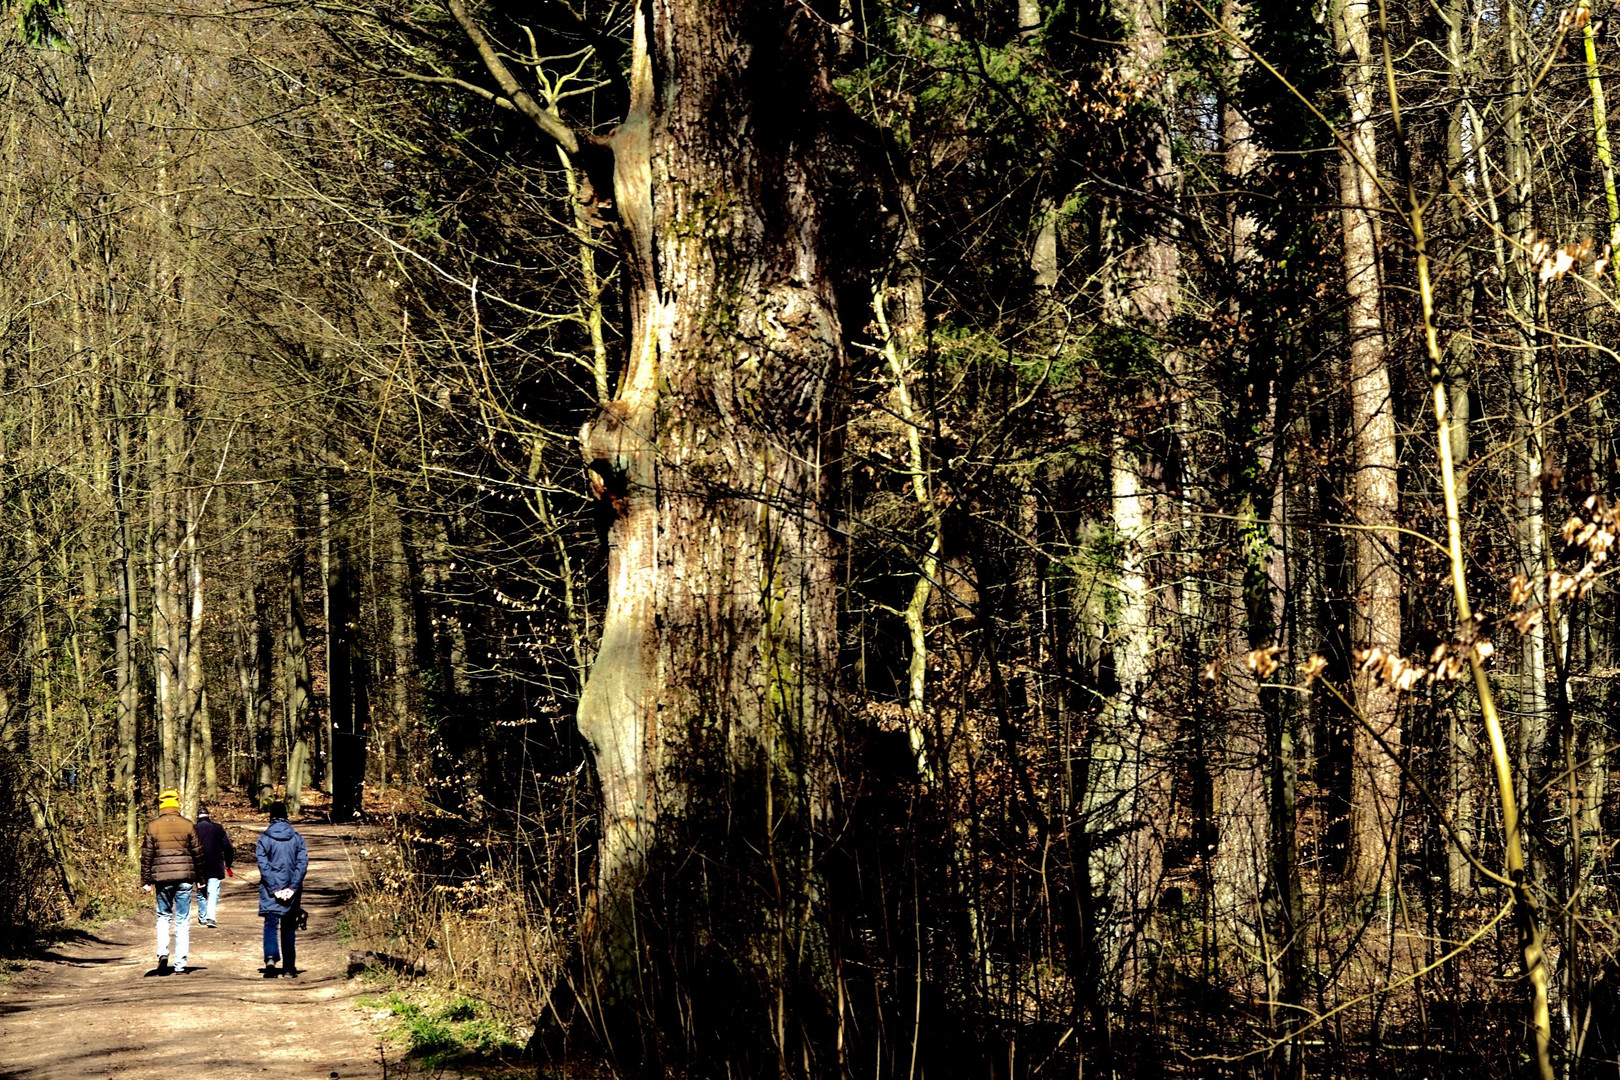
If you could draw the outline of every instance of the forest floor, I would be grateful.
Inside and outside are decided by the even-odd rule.
[[[213,1080],[263,1080],[401,1076],[407,1072],[397,1050],[384,1046],[380,1021],[357,1007],[368,988],[348,974],[348,950],[337,929],[353,880],[347,842],[362,838],[360,827],[296,822],[311,851],[304,898],[310,927],[298,937],[299,978],[266,978],[262,973],[261,934],[252,848],[265,820],[226,820],[243,872],[222,884],[216,930],[193,925],[188,973],[157,978],[152,910],[61,939],[0,989],[0,1080],[169,1080],[178,1075]]]

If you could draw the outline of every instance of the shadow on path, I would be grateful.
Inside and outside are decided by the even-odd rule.
[[[188,971],[158,975],[150,908],[98,931],[63,934],[32,955],[32,964],[0,991],[0,1080],[171,1080],[177,1073],[216,1080],[304,1080],[314,1077],[379,1077],[383,1074],[377,1033],[355,1004],[363,988],[347,977],[347,950],[336,934],[337,918],[353,892],[347,841],[360,842],[367,830],[354,825],[296,824],[310,847],[311,864],[304,896],[310,927],[298,936],[299,977],[267,979],[262,972],[262,922],[257,914],[257,875],[251,851],[264,822],[224,821],[238,850],[239,875],[222,883],[217,929],[192,925]],[[388,1057],[388,1073],[400,1076],[394,1056]]]

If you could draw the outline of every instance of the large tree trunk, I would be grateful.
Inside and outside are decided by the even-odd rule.
[[[1086,830],[1098,838],[1089,847],[1089,883],[1093,894],[1092,967],[1100,982],[1096,992],[1104,1003],[1115,994],[1129,1001],[1145,987],[1147,953],[1142,939],[1149,933],[1161,881],[1170,776],[1164,757],[1166,717],[1158,709],[1154,682],[1155,660],[1165,645],[1163,619],[1157,617],[1146,562],[1154,537],[1158,479],[1150,461],[1123,437],[1115,442],[1111,466],[1114,525],[1122,546],[1115,590],[1117,613],[1112,636],[1114,666],[1119,688],[1097,718],[1089,753],[1085,796],[1082,802]]]
[[[1282,593],[1271,591],[1276,542],[1270,523],[1269,431],[1276,422],[1271,373],[1248,371],[1249,399],[1232,417],[1233,475],[1238,497],[1234,536],[1241,554],[1233,600],[1228,729],[1225,734],[1223,760],[1215,780],[1217,847],[1211,875],[1215,928],[1222,948],[1243,956],[1262,941],[1261,899],[1268,876],[1264,854],[1268,849],[1265,781],[1267,758],[1265,708],[1275,706],[1277,692],[1264,693],[1256,664],[1245,663],[1245,655],[1276,644],[1281,621],[1273,610]],[[1257,155],[1252,129],[1233,99],[1247,57],[1240,45],[1229,48],[1229,89],[1222,107],[1223,171],[1230,189],[1239,190],[1249,181]],[[1255,219],[1242,208],[1229,210],[1227,263],[1233,289],[1226,308],[1235,325],[1246,316],[1240,296],[1255,267]],[[1252,369],[1253,351],[1235,342],[1233,364],[1236,370]],[[1229,32],[1242,35],[1237,5],[1229,0],[1223,13]]]
[[[822,251],[816,141],[828,88],[823,61],[823,25],[798,3],[714,4],[709,0],[649,0],[635,21],[630,112],[613,137],[615,195],[627,248],[626,285],[632,317],[631,349],[618,397],[581,436],[594,485],[616,512],[609,536],[609,596],[600,649],[579,705],[579,726],[593,750],[602,796],[595,938],[611,995],[634,993],[637,949],[657,927],[636,922],[638,885],[658,891],[662,920],[699,919],[680,933],[745,935],[750,949],[729,962],[762,1001],[783,1068],[800,1054],[786,1020],[786,990],[818,956],[812,856],[827,805],[834,732],[831,711],[836,626],[834,541],[829,511],[845,366],[839,319]],[[702,864],[717,891],[701,904],[690,876]],[[682,837],[706,850],[700,859],[674,845]],[[764,894],[736,887],[743,881],[768,883]]]
[[[1226,928],[1238,955],[1265,955],[1266,989],[1274,1038],[1298,1026],[1305,999],[1305,925],[1296,828],[1297,764],[1294,709],[1282,685],[1278,660],[1286,614],[1286,577],[1279,537],[1271,522],[1283,502],[1286,475],[1277,456],[1284,453],[1285,406],[1280,400],[1275,355],[1258,355],[1242,338],[1234,342],[1234,365],[1249,393],[1239,403],[1231,430],[1239,565],[1238,612],[1247,659],[1233,665],[1232,714],[1218,786],[1219,830],[1213,882],[1217,926]],[[1229,262],[1234,288],[1229,312],[1238,326],[1248,317],[1238,298],[1249,297],[1261,267],[1254,244],[1258,223],[1241,204],[1231,212]],[[1223,108],[1224,166],[1230,186],[1241,191],[1258,163],[1254,133],[1244,114],[1229,99]],[[1304,1076],[1303,1048],[1289,1041],[1267,1061],[1272,1077]],[[1241,7],[1229,0],[1224,15],[1233,35],[1243,34]],[[1231,50],[1233,82],[1242,76],[1248,54],[1236,43]]]
[[[1348,380],[1353,461],[1351,504],[1357,527],[1353,535],[1352,644],[1357,648],[1398,654],[1402,638],[1399,567],[1397,447],[1385,333],[1381,322],[1379,237],[1374,215],[1379,198],[1374,178],[1378,158],[1372,115],[1374,74],[1366,0],[1341,0],[1334,13],[1333,29],[1340,56],[1349,114],[1340,164],[1344,278],[1347,298]],[[1401,742],[1396,691],[1365,671],[1355,680],[1355,700],[1365,722],[1353,731],[1348,875],[1362,894],[1382,893],[1392,885],[1386,872],[1399,790],[1399,767],[1379,746],[1373,731],[1394,749]]]
[[[1121,416],[1110,462],[1114,530],[1121,544],[1111,645],[1119,691],[1103,707],[1093,729],[1082,809],[1090,841],[1088,872],[1093,912],[1090,965],[1097,979],[1096,1004],[1132,999],[1149,986],[1150,938],[1161,881],[1173,780],[1164,753],[1173,740],[1172,720],[1161,708],[1156,666],[1169,640],[1174,602],[1166,599],[1162,581],[1163,517],[1168,505],[1166,453],[1159,432],[1179,426],[1164,421],[1156,391],[1145,391]],[[1153,386],[1174,369],[1178,358],[1156,341],[1171,324],[1180,303],[1180,257],[1161,208],[1174,200],[1175,188],[1168,114],[1161,99],[1143,109],[1142,127],[1129,136],[1139,148],[1123,163],[1128,183],[1145,194],[1149,213],[1123,216],[1118,228],[1119,266],[1112,311],[1122,334],[1138,343],[1142,379]],[[1156,0],[1133,0],[1120,8],[1130,34],[1121,63],[1131,81],[1154,86],[1165,54],[1164,9]]]

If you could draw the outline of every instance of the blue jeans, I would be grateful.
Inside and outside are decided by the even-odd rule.
[[[218,900],[222,879],[212,877],[207,879],[205,896],[199,898],[198,905],[198,923],[215,922],[217,915]]]
[[[295,956],[296,952],[295,944],[297,909],[295,908],[284,915],[264,912],[261,916],[264,920],[263,943],[263,954],[269,960],[283,960],[283,970],[289,971],[296,970]],[[280,948],[277,947],[278,923]]]
[[[157,884],[153,889],[156,897],[156,953],[159,958],[169,957],[171,953],[170,942],[172,929],[173,945],[173,968],[185,969],[189,951],[190,917],[193,889],[193,882]]]

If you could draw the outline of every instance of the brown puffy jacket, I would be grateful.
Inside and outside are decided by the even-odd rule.
[[[192,822],[180,815],[178,808],[164,808],[148,826],[143,839],[141,859],[141,884],[146,885],[161,885],[202,880],[200,872],[201,845]]]

